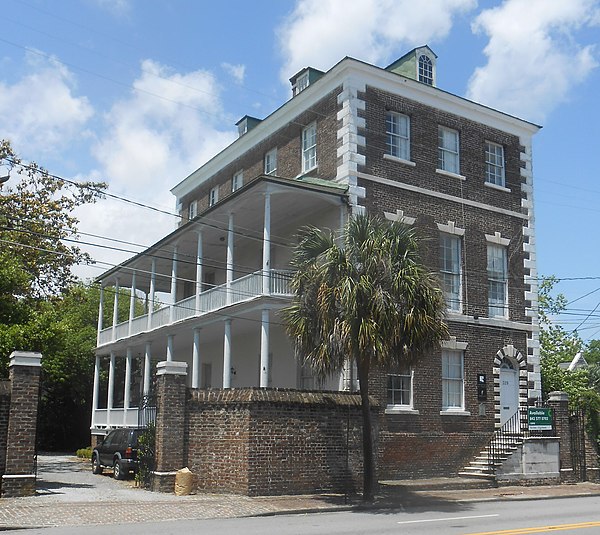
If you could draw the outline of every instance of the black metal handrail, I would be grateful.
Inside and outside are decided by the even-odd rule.
[[[522,444],[524,439],[533,436],[546,436],[554,434],[554,429],[550,431],[530,431],[528,421],[528,411],[529,407],[519,407],[515,414],[510,418],[498,429],[494,433],[488,447],[488,468],[491,474],[495,474],[497,467],[515,450],[518,445]],[[553,428],[555,427],[553,421]]]

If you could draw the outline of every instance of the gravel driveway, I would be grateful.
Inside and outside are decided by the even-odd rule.
[[[111,470],[105,470],[102,475],[93,475],[89,461],[80,459],[71,455],[46,453],[38,455],[37,492],[36,501],[94,502],[103,501],[163,501],[177,498],[173,495],[154,493],[136,488],[133,479],[122,481],[117,481],[113,479]]]

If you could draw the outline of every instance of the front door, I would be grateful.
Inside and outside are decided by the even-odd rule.
[[[510,360],[505,358],[502,363],[500,369],[500,424],[502,425],[517,412],[519,405],[519,390],[518,371]]]

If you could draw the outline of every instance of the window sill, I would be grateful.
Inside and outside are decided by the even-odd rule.
[[[308,169],[304,170],[298,175],[297,174],[296,178],[300,178],[305,176],[309,173],[317,169],[318,169],[318,164]]]
[[[460,410],[442,410],[441,412],[440,410],[440,415],[445,416],[470,416],[471,412],[470,411]]]
[[[405,160],[405,159],[393,156],[389,154],[384,154],[383,158],[391,161],[405,165],[412,167],[416,167],[416,163],[409,160]]]
[[[466,180],[466,177],[462,175],[448,171],[441,169],[436,169],[435,173],[439,174],[453,178],[455,178],[461,180]]]
[[[492,183],[486,181],[484,184],[487,187],[497,190],[509,193],[513,192],[512,191],[512,190],[506,187],[502,186]]]
[[[385,410],[385,414],[413,414],[418,415],[419,411],[409,407],[390,405],[392,406],[387,406]]]

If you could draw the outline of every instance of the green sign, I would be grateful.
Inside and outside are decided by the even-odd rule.
[[[548,408],[537,408],[529,407],[528,410],[528,420],[529,430],[535,430],[533,431],[542,430],[552,430],[553,426],[552,409]]]

